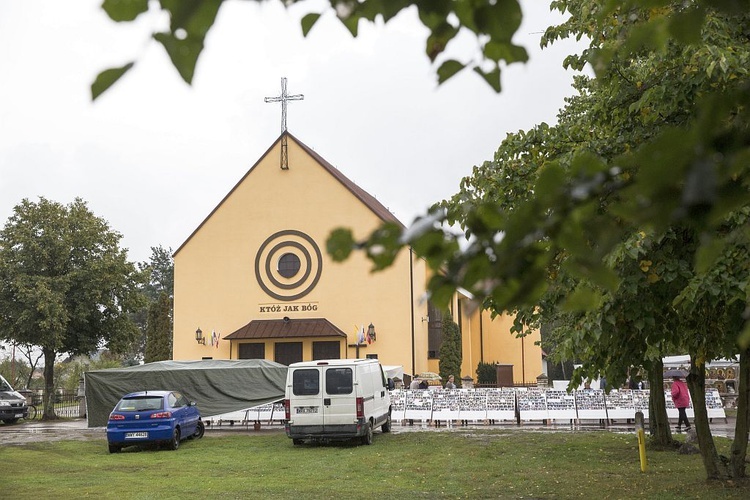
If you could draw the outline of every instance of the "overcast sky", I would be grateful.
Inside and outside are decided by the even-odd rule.
[[[506,134],[544,122],[553,123],[571,89],[572,72],[563,71],[562,59],[573,50],[573,43],[559,43],[543,51],[539,49],[540,32],[561,19],[549,11],[547,0],[524,0],[524,21],[514,41],[528,47],[531,62],[503,69],[503,93],[497,94],[470,70],[438,87],[435,69],[423,53],[427,30],[420,25],[414,12],[404,12],[386,25],[360,24],[360,35],[355,39],[329,11],[304,39],[298,21],[308,12],[322,9],[323,4],[312,1],[285,10],[280,2],[226,1],[201,54],[192,88],[183,83],[161,47],[149,38],[165,22],[159,15],[147,15],[136,23],[114,24],[100,8],[101,0],[0,0],[0,223],[4,224],[22,198],[36,200],[41,196],[66,204],[79,196],[119,233],[132,261],[148,260],[152,245],[176,250],[217,204],[280,135],[281,105],[264,103],[264,97],[280,95],[280,77],[287,77],[289,94],[304,94],[304,100],[288,104],[288,130],[378,199],[407,225],[432,203],[451,196],[472,167],[490,159]],[[101,70],[123,64],[137,58],[136,67],[93,104],[90,99],[90,84]],[[454,49],[464,58],[474,54],[474,44],[468,37],[459,40]]]

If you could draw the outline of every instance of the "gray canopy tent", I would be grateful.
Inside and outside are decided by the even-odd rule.
[[[163,361],[130,367],[90,371],[84,374],[88,427],[106,426],[109,414],[122,396],[131,392],[150,390],[174,390],[182,392],[190,400],[196,402],[203,417],[235,411],[283,399],[285,389],[287,366],[267,360],[204,360],[200,361]]]

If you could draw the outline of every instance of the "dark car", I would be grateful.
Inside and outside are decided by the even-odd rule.
[[[179,392],[173,391],[145,391],[127,394],[118,403],[110,414],[107,425],[107,437],[110,454],[118,452],[125,446],[147,444],[167,444],[172,451],[178,449],[181,440],[188,438],[202,438],[205,428],[196,405]]]

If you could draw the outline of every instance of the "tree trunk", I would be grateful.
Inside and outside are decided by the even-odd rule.
[[[746,459],[748,444],[748,440],[750,436],[750,412],[748,408],[750,393],[750,348],[746,348],[740,352],[740,365],[738,377],[738,387],[737,416],[735,426],[735,435],[731,450],[730,463],[730,471],[733,478],[745,478]]]
[[[57,417],[54,411],[54,365],[56,357],[56,352],[45,348],[43,351],[45,361],[44,372],[45,387],[43,397],[43,420],[55,420]]]
[[[730,478],[730,472],[727,466],[719,458],[711,432],[705,400],[705,364],[696,366],[695,359],[691,355],[691,370],[687,377],[687,381],[694,411],[694,423],[701,455],[708,480],[721,480]]]
[[[658,360],[648,369],[649,387],[649,426],[653,444],[660,446],[668,446],[673,442],[668,418],[666,410],[666,402],[663,387],[663,364],[662,360]]]

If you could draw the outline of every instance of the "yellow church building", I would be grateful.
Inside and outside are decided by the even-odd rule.
[[[439,370],[439,352],[441,337],[441,314],[424,300],[428,276],[425,263],[407,250],[401,252],[392,267],[372,274],[370,262],[358,251],[343,263],[333,262],[324,249],[330,231],[340,226],[352,229],[356,239],[363,239],[385,221],[401,224],[388,209],[286,130],[174,253],[174,321],[173,354],[174,360],[217,359],[266,359],[285,364],[316,359],[365,357],[378,358],[383,365],[401,366],[407,375]],[[542,371],[542,358],[538,332],[520,340],[510,333],[512,317],[503,316],[492,319],[488,311],[471,310],[466,305],[469,298],[456,294],[450,311],[462,334],[463,364],[457,379],[468,376],[475,379],[479,362],[511,366],[514,383],[532,383]]]

